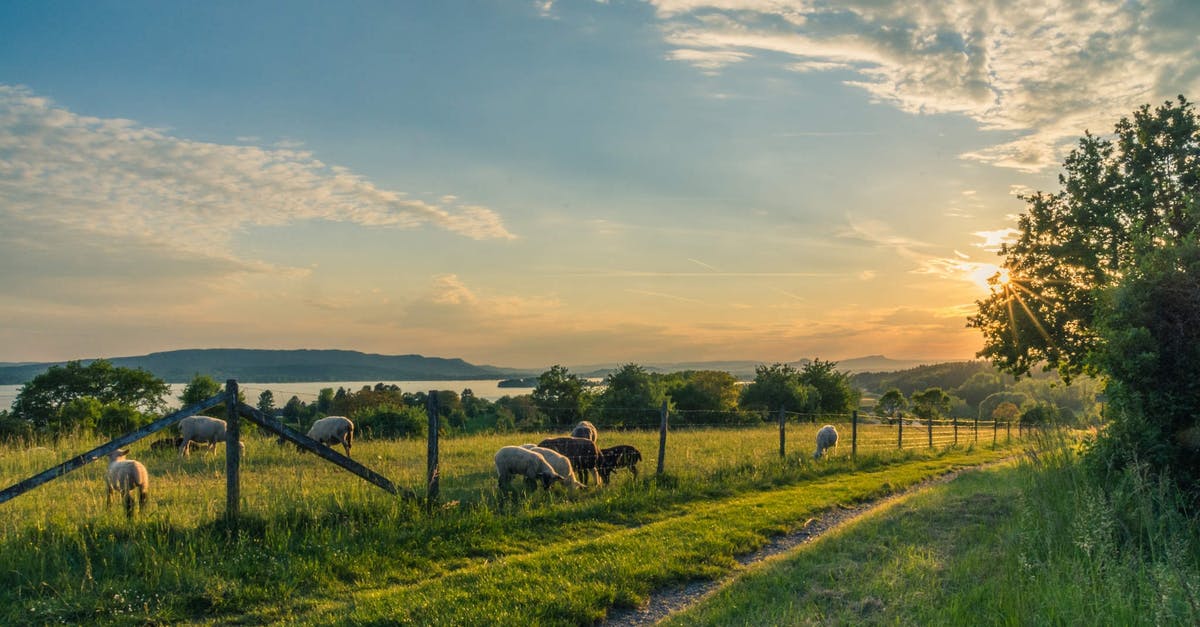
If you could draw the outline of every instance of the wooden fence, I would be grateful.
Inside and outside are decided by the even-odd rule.
[[[305,450],[309,451],[392,494],[397,494],[405,498],[416,498],[411,490],[401,491],[388,479],[357,462],[285,426],[277,420],[238,400],[238,382],[230,378],[224,391],[196,404],[190,405],[13,485],[0,491],[0,503],[6,502],[26,492],[104,457],[110,453],[177,423],[183,419],[224,403],[226,407],[226,516],[235,525],[240,512],[240,466],[241,462],[240,421],[243,417]]]

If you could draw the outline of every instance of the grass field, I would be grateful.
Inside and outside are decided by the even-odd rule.
[[[143,443],[135,444],[133,456],[145,462],[152,475],[152,505],[132,522],[117,507],[105,508],[101,461],[0,506],[0,623],[103,622],[128,624],[291,620],[318,623],[387,620],[450,624],[524,620],[547,624],[591,623],[609,609],[639,603],[652,589],[675,582],[719,576],[734,567],[732,556],[752,549],[825,508],[882,495],[948,469],[1003,457],[1008,451],[989,447],[863,451],[852,461],[845,445],[820,463],[810,460],[814,424],[788,428],[794,452],[780,460],[777,427],[732,430],[686,429],[670,433],[665,476],[653,479],[658,433],[646,432],[611,433],[604,444],[631,443],[645,452],[642,481],[622,470],[608,488],[571,494],[557,490],[504,498],[497,491],[491,457],[499,446],[539,440],[544,434],[461,437],[442,440],[442,498],[451,505],[433,512],[394,497],[310,455],[299,455],[262,438],[249,440],[242,477],[243,517],[236,532],[224,522],[224,453],[181,460],[173,454],[151,455]],[[354,457],[401,485],[420,489],[425,474],[423,441],[373,441],[356,443]],[[9,485],[97,444],[77,439],[53,449],[0,450],[0,484]]]
[[[849,525],[786,556],[755,566],[705,601],[667,621],[669,625],[935,624],[1006,625],[1025,624],[1200,625],[1200,533],[1194,520],[1178,513],[1172,489],[1133,471],[1118,486],[1093,486],[1069,448],[1044,448],[1040,455],[1022,457],[1021,462],[965,473],[949,484],[939,485]]]

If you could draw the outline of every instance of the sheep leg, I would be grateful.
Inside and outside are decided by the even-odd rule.
[[[629,467],[634,478],[637,479],[638,475],[638,471],[636,465],[637,464],[631,464]]]
[[[190,457],[190,438],[185,438],[182,442],[179,449],[179,455],[182,457]]]
[[[123,493],[124,502],[127,518],[132,518],[134,510],[134,499],[131,490],[124,490]]]

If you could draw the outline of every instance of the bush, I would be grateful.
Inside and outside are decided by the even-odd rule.
[[[428,419],[424,411],[418,408],[391,404],[384,404],[358,410],[349,417],[355,424],[357,433],[363,438],[413,438],[426,435]]]

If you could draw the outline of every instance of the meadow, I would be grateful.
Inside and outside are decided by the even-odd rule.
[[[779,458],[777,425],[737,429],[681,429],[670,432],[664,476],[654,477],[658,432],[602,432],[602,444],[631,443],[644,453],[640,480],[621,470],[604,489],[503,494],[497,489],[491,457],[500,446],[538,440],[551,434],[476,435],[441,440],[441,501],[431,510],[387,493],[317,458],[250,435],[242,473],[242,516],[235,529],[224,518],[224,455],[151,453],[145,440],[134,444],[132,457],[143,460],[152,475],[152,504],[130,522],[117,504],[106,508],[102,478],[105,464],[99,461],[0,506],[0,619],[1,623],[98,622],[119,624],[296,621],[317,623],[391,621],[444,624],[532,621],[542,624],[575,624],[599,621],[610,608],[637,605],[654,589],[685,581],[718,577],[734,568],[734,557],[830,508],[887,494],[949,470],[1010,456],[1015,447],[967,444],[929,449],[862,448],[853,460],[845,443],[824,461],[810,459],[816,425],[789,425],[789,456]],[[356,442],[353,457],[402,486],[424,493],[425,440]],[[12,484],[101,442],[77,437],[46,447],[0,449],[0,484]]]

